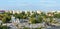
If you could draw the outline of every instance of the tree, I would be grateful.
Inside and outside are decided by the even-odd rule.
[[[54,18],[60,18],[60,13],[58,14],[54,14]]]
[[[34,18],[30,18],[29,22],[33,24],[37,23],[36,22],[36,19]]]
[[[39,23],[43,22],[43,18],[40,16],[38,16],[38,19],[37,19]]]
[[[6,23],[6,19],[4,18],[2,18],[2,22],[5,23]]]
[[[6,26],[2,26],[2,29],[8,29],[8,27]]]
[[[31,28],[25,27],[22,29],[29,29]]]
[[[0,19],[3,20],[1,21],[5,23],[10,21],[11,20],[11,16],[10,16],[6,14],[0,14]]]
[[[30,17],[30,12],[27,12],[27,16]]]
[[[30,16],[31,18],[36,17],[36,13],[34,13]]]
[[[2,25],[0,25],[0,29],[2,29]]]
[[[52,23],[53,19],[53,17],[49,17],[50,19],[50,23]]]
[[[26,12],[23,12],[18,14],[16,13],[12,16],[15,16],[15,18],[22,19],[26,19],[27,18],[27,14],[24,13]]]
[[[36,16],[38,16],[37,19],[39,23],[43,23],[41,22],[46,21],[47,16],[46,15],[44,12],[40,12],[42,13]]]
[[[11,16],[8,16],[7,14],[6,18],[6,22],[9,22],[11,20]]]

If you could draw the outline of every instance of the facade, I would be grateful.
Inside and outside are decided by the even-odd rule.
[[[41,11],[37,11],[38,14],[41,14]]]
[[[5,11],[4,10],[0,10],[0,13],[4,13]]]
[[[51,12],[49,12],[45,15],[49,16],[53,16],[53,13]]]
[[[0,26],[2,24],[2,20],[0,20]]]

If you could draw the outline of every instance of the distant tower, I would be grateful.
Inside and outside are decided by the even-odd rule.
[[[18,23],[17,24],[21,22],[19,21],[18,17],[15,21],[17,22],[14,23]]]
[[[19,19],[17,18],[16,20],[14,16],[11,17],[12,21],[11,19],[12,23],[16,23],[16,24],[20,23]]]
[[[2,25],[2,21],[0,19],[0,25]]]
[[[14,23],[16,19],[15,18],[13,15],[11,18],[11,22]]]

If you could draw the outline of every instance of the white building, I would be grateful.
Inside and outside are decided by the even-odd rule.
[[[11,22],[14,23],[15,21],[15,17],[13,15],[11,18]]]
[[[41,14],[41,11],[37,11],[38,14]]]
[[[1,19],[0,22],[0,26],[2,22],[2,21]]]

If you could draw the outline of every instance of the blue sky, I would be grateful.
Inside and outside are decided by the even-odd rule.
[[[41,10],[45,11],[54,10],[60,10],[60,0],[0,0],[0,9],[3,10]]]

